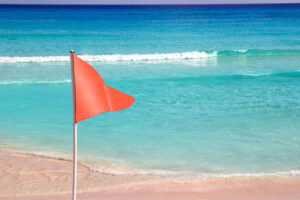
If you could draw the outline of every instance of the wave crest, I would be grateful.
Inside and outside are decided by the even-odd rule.
[[[165,53],[161,54],[157,53],[153,54],[130,54],[124,55],[120,54],[104,55],[79,55],[79,57],[86,61],[90,61],[105,62],[128,61],[149,61],[170,60],[174,60],[197,59],[204,59],[209,57],[213,57],[217,56],[217,51],[209,53],[204,51],[201,52],[195,51],[191,52],[175,53]],[[0,57],[0,63],[18,63],[23,62],[21,63],[32,62],[67,62],[70,60],[69,56],[35,56],[31,57]]]
[[[239,50],[231,50],[209,51],[196,51],[177,53],[165,53],[143,54],[118,54],[96,55],[79,55],[79,57],[89,62],[103,62],[138,61],[149,61],[160,62],[169,61],[192,60],[190,59],[206,60],[209,58],[214,58],[218,56],[244,55],[267,55],[290,54],[300,54],[300,49],[243,49]],[[28,63],[33,62],[37,63],[50,62],[69,62],[70,59],[69,56],[43,56],[21,57],[10,57],[0,57],[0,63]]]
[[[37,81],[25,80],[21,80],[19,81],[0,81],[0,85],[18,84],[48,84],[63,83],[68,83],[72,81],[70,80],[61,80],[45,81]]]

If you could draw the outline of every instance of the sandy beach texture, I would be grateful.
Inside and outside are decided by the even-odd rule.
[[[213,200],[220,199],[224,200],[231,199],[238,199],[249,200],[255,199],[272,200],[279,199],[286,200],[295,199],[300,200],[300,177],[294,177],[287,178],[281,177],[225,178],[198,179],[188,180],[175,180],[174,178],[155,175],[145,175],[123,174],[117,175],[92,171],[86,166],[79,164],[78,169],[78,200],[98,200],[96,199],[124,200],[130,199],[137,200],[165,200],[184,199],[188,200],[197,199]],[[0,199],[41,200],[45,199],[50,200],[71,199],[72,173],[72,161],[50,158],[7,151],[8,150],[0,150]]]

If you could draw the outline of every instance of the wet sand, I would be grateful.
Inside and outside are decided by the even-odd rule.
[[[113,174],[96,172],[89,169],[90,168],[79,163],[78,168],[78,200],[100,200],[104,199],[117,200],[125,200],[129,199],[138,200],[172,200],[177,199],[192,200],[196,199],[215,200],[233,200],[237,199],[250,200],[280,200],[300,200],[300,177],[252,177],[247,178],[243,177],[225,178],[196,179],[190,180],[179,180],[169,176],[145,174],[123,174],[117,175]],[[72,181],[72,163],[68,160],[58,159],[0,150],[0,200],[8,199],[37,200],[56,200],[71,199]]]

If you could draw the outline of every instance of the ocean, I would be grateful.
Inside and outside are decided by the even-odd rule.
[[[197,177],[266,176],[294,176],[300,173],[300,4],[280,4],[276,5],[220,5],[84,6],[18,6],[0,5],[0,147],[40,155],[71,158],[72,152],[72,103],[69,50],[73,49],[77,55],[97,69],[108,85],[133,96],[137,101],[130,107],[121,111],[104,113],[78,123],[78,154],[80,162],[88,164],[93,170],[106,171],[117,173],[158,173],[191,175]]]

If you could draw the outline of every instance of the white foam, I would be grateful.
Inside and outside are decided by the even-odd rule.
[[[89,168],[90,171],[95,172],[106,174],[117,175],[124,175],[128,174],[133,175],[151,175],[170,176],[187,177],[185,176],[193,177],[197,177],[201,179],[204,178],[216,178],[249,177],[300,177],[300,170],[296,169],[287,171],[267,172],[247,173],[248,172],[242,173],[200,173],[188,171],[172,171],[156,169],[141,169],[113,167],[105,165],[94,167],[93,164],[88,164],[84,162],[79,162],[83,165]],[[0,148],[7,151],[26,154],[30,155],[46,157],[54,159],[65,160],[71,160],[71,155],[45,151],[33,151],[27,150],[29,151],[14,149],[7,147],[0,146]]]
[[[0,57],[0,63],[18,63],[35,62],[66,62],[70,60],[71,59],[67,56],[48,56],[44,57],[40,56],[35,56],[31,57]]]
[[[195,172],[181,171],[183,172],[172,171],[153,169],[146,170],[136,169],[117,169],[101,167],[89,167],[90,171],[95,172],[107,174],[118,175],[131,174],[148,175],[152,175],[173,176],[188,176],[195,177]],[[266,173],[268,172],[248,173],[227,173],[229,174],[221,173],[196,173],[198,178],[222,178],[243,177],[291,177],[300,176],[300,170],[292,170],[288,171],[282,171],[274,172]]]
[[[286,177],[299,176],[300,174],[300,170],[292,170],[288,171],[282,171],[266,173],[234,173],[222,174],[206,173],[202,173],[198,174],[198,177],[201,178],[222,178],[239,177]]]
[[[63,80],[47,81],[37,81],[25,80],[21,80],[19,81],[0,81],[0,85],[16,84],[48,84],[63,83],[68,83],[72,81],[70,80]]]
[[[249,50],[248,49],[244,49],[242,50],[236,50],[241,53],[245,53]]]
[[[101,167],[89,167],[90,171],[95,172],[107,174],[118,175],[132,174],[147,175],[175,175],[182,174],[184,173],[172,172],[174,171],[160,170],[155,169],[151,170],[131,169],[132,170],[126,169],[117,169]]]
[[[145,61],[174,60],[197,59],[203,59],[217,56],[217,51],[209,53],[204,51],[201,52],[197,51],[192,52],[174,53],[165,53],[161,54],[157,53],[153,54],[130,54],[124,55],[120,54],[104,55],[79,55],[79,57],[86,61],[108,62],[125,61]],[[31,57],[0,57],[0,63],[22,63],[35,62],[39,63],[44,62],[69,62],[70,59],[69,56],[35,56]]]
[[[243,74],[241,75],[246,76],[257,77],[262,76],[267,76],[271,74],[267,73],[255,74],[250,73],[248,74]]]

